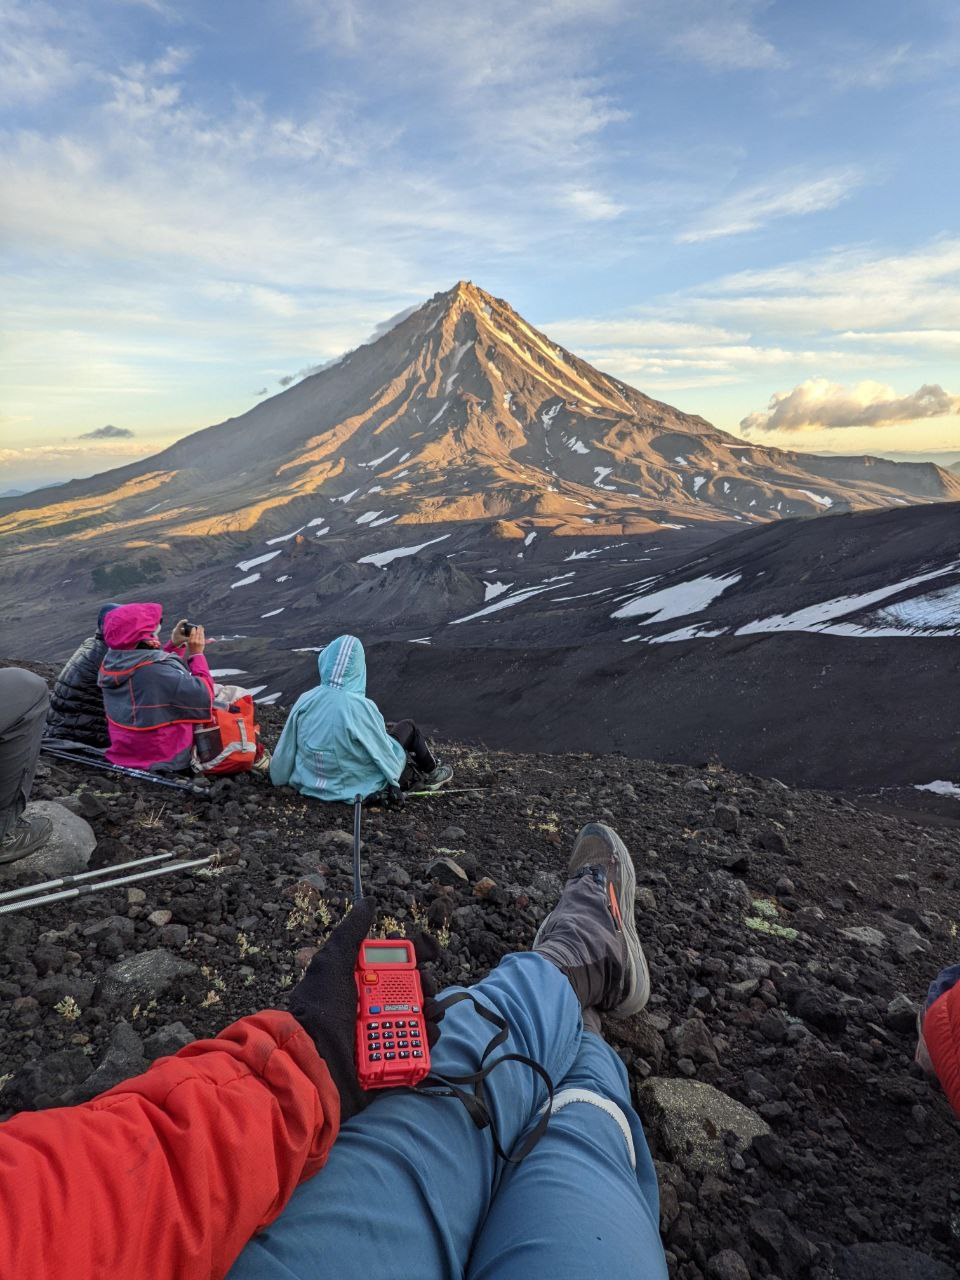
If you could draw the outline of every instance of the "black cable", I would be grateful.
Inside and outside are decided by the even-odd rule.
[[[360,860],[361,834],[361,819],[363,799],[362,795],[358,793],[355,797],[354,803],[353,856],[354,903],[359,903],[363,895],[362,890]]]

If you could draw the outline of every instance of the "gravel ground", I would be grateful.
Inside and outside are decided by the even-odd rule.
[[[746,1277],[950,1280],[960,1259],[960,1123],[912,1063],[916,1007],[938,967],[958,959],[960,830],[753,777],[605,756],[510,755],[448,745],[441,748],[465,790],[409,802],[402,812],[367,811],[364,821],[364,880],[382,903],[382,931],[425,932],[436,941],[431,969],[438,982],[477,980],[507,951],[526,947],[559,892],[569,846],[583,822],[597,818],[616,826],[632,852],[638,873],[637,923],[651,968],[653,995],[644,1015],[605,1027],[630,1072],[661,1179],[661,1226],[673,1277],[742,1280]],[[318,942],[350,903],[351,814],[345,806],[320,806],[251,776],[220,783],[213,798],[186,795],[44,759],[35,793],[39,799],[65,798],[89,820],[99,840],[91,867],[170,850],[184,858],[219,851],[223,865],[0,918],[0,1115],[86,1099],[190,1040],[264,1006],[280,1005]],[[278,734],[283,712],[262,708],[268,742]]]

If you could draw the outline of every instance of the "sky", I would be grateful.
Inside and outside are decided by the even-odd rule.
[[[501,298],[563,345],[646,392],[757,442],[804,450],[960,459],[960,10],[953,0],[804,0],[477,0],[468,7],[426,0],[59,0],[0,1],[0,491],[89,474],[147,455],[189,432],[243,412],[299,373],[360,343],[385,319],[466,277]]]

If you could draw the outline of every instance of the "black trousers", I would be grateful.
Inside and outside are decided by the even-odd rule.
[[[7,835],[29,800],[44,730],[49,696],[46,682],[39,676],[20,668],[0,668],[0,839]]]
[[[426,739],[413,721],[406,719],[387,725],[388,733],[405,749],[412,764],[417,771],[424,774],[432,772],[437,767],[437,762]],[[399,785],[403,788],[409,787],[413,779],[409,764],[401,776]]]

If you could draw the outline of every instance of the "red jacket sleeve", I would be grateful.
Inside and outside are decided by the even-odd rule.
[[[279,1214],[299,1182],[313,1175],[324,1163],[339,1126],[339,1095],[310,1037],[289,1013],[266,1011],[234,1023],[213,1040],[198,1041],[88,1103],[76,1107],[21,1114],[0,1126],[0,1276],[25,1280],[103,1280],[107,1277],[153,1280],[208,1280],[224,1276],[249,1238]]]
[[[927,1011],[923,1020],[923,1038],[934,1069],[947,1097],[955,1111],[960,1115],[960,982],[938,997]]]

